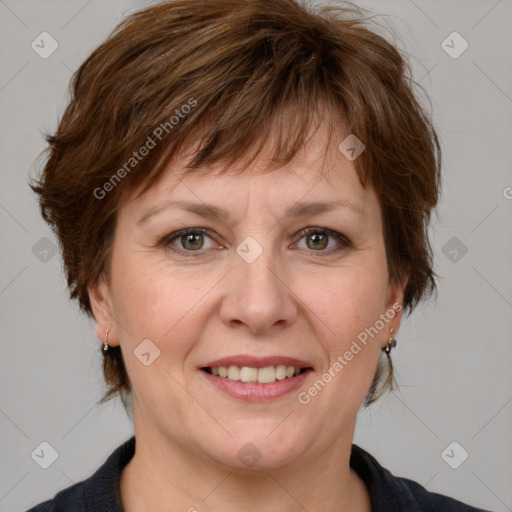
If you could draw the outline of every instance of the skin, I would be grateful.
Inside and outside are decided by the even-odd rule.
[[[397,303],[402,304],[405,283],[389,281],[379,201],[372,187],[361,187],[354,165],[336,149],[348,133],[337,127],[330,143],[325,123],[292,162],[269,173],[264,151],[244,174],[227,173],[212,177],[213,172],[223,169],[219,163],[200,175],[179,173],[181,160],[176,160],[144,195],[127,200],[119,211],[113,245],[110,286],[103,279],[89,288],[98,339],[103,341],[109,328],[109,345],[121,345],[132,386],[136,453],[121,475],[120,490],[124,511],[147,510],[172,510],[236,511],[371,511],[368,489],[348,464],[357,413],[367,393],[391,327],[397,334],[401,318],[400,312],[305,406],[296,397],[316,382],[351,345],[357,336]],[[211,360],[236,354],[292,356],[309,362],[314,370],[299,389],[273,401],[255,403],[232,398],[211,384],[199,368]],[[149,208],[171,199],[211,204],[229,210],[221,219],[207,219],[178,208],[168,208],[136,224]],[[286,208],[299,202],[349,200],[362,210],[362,216],[346,207],[301,218],[284,217]],[[236,248],[248,235],[256,239],[264,252],[250,264],[236,253]],[[138,345],[148,337],[160,349],[160,356],[147,367],[133,354]],[[212,232],[188,243],[186,237],[179,237],[165,247],[158,242],[167,235],[186,228],[208,228]],[[301,235],[299,231],[309,227],[330,229],[346,236],[351,242],[347,245],[331,236],[318,243],[313,234]],[[236,455],[249,442],[261,453],[261,459],[248,469]]]

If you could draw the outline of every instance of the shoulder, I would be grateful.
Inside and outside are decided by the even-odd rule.
[[[394,478],[407,488],[411,495],[422,511],[435,512],[491,512],[486,510],[474,507],[466,503],[454,499],[448,496],[428,491],[418,483],[409,479],[397,477]]]
[[[27,512],[60,512],[65,510],[67,512],[85,512],[84,488],[86,484],[86,480],[72,485],[60,491],[51,499],[42,502],[29,509]]]
[[[132,457],[135,451],[135,437],[133,436],[116,448],[96,472],[87,479],[72,485],[60,491],[51,499],[41,502],[25,512],[94,512],[101,510],[112,512],[121,512],[119,489],[119,480],[122,469]]]
[[[370,493],[373,512],[490,512],[470,505],[447,496],[429,491],[415,481],[394,475],[388,470],[381,466],[375,458],[359,446],[353,444],[350,461],[351,466],[365,483]]]

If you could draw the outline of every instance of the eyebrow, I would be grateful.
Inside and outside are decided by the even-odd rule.
[[[143,223],[149,218],[163,211],[174,207],[182,209],[206,218],[212,218],[220,220],[226,220],[229,216],[229,212],[216,206],[204,203],[194,203],[183,201],[171,201],[166,201],[147,210],[137,222],[137,226]],[[365,211],[357,205],[350,201],[346,200],[338,200],[336,201],[321,201],[297,203],[288,208],[285,212],[285,217],[299,218],[318,214],[334,210],[341,207],[344,207],[363,217],[367,216]]]

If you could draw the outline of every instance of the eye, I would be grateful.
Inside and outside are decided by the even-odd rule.
[[[302,230],[299,234],[301,239],[306,239],[306,249],[307,249],[317,252],[335,252],[351,246],[350,240],[342,234],[332,230],[324,228],[319,228],[312,227]],[[334,239],[334,249],[332,246],[328,248],[330,240]]]
[[[194,228],[179,231],[171,234],[163,238],[160,244],[176,252],[198,252],[202,249],[209,249],[210,247],[205,247],[205,236],[211,240],[211,238],[208,234],[209,230],[201,228]],[[175,242],[180,244],[180,246],[176,247]]]
[[[204,250],[213,248],[214,244],[205,244],[205,238],[214,241],[210,235],[210,230],[202,228],[189,228],[167,235],[160,241],[159,245],[179,254],[191,256],[198,256],[202,254]],[[352,246],[350,240],[342,234],[326,228],[309,227],[298,233],[300,240],[305,239],[306,243],[305,249],[315,252],[323,252],[328,253],[340,251]],[[298,245],[298,241],[293,245]]]

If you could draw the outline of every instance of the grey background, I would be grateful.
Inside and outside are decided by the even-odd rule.
[[[381,15],[379,21],[395,27],[403,48],[414,56],[414,75],[428,91],[444,151],[444,190],[438,216],[431,229],[437,272],[442,276],[437,303],[433,300],[404,321],[393,355],[400,389],[360,413],[354,442],[365,448],[393,473],[415,480],[427,488],[494,511],[512,511],[512,342],[512,198],[512,135],[511,0],[385,0],[366,0],[357,3]],[[79,313],[77,305],[69,302],[59,254],[42,252],[57,241],[41,216],[26,179],[35,175],[35,159],[43,148],[42,130],[53,130],[67,100],[67,87],[71,74],[126,13],[150,4],[142,1],[56,1],[0,0],[0,145],[2,186],[0,192],[0,237],[2,248],[0,283],[1,345],[0,417],[0,511],[20,511],[53,496],[58,491],[91,475],[114,449],[132,434],[132,426],[118,399],[102,406],[95,405],[104,390],[101,374],[101,356],[92,323]],[[31,42],[43,31],[51,33],[60,47],[45,60],[31,49]],[[58,452],[58,459],[46,470],[35,463],[30,454],[45,440]],[[455,440],[470,454],[466,462],[453,470],[440,455]],[[440,45],[455,30],[469,43],[469,48],[455,60]]]

